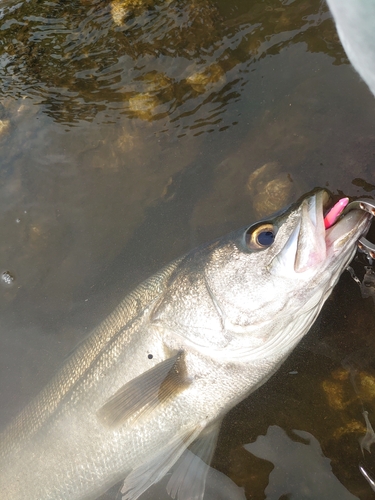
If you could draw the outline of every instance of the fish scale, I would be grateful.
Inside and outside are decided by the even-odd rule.
[[[148,303],[153,301],[160,293],[162,285],[177,264],[177,261],[168,266],[157,275],[144,282],[121,302],[111,315],[107,317],[77,349],[70,357],[64,366],[45,388],[20,414],[5,431],[1,436],[0,447],[1,454],[5,454],[15,447],[17,442],[22,442],[24,438],[28,437],[38,430],[42,425],[55,410],[64,397],[74,386],[104,349],[108,348],[110,342],[123,331],[126,324],[132,320]]]

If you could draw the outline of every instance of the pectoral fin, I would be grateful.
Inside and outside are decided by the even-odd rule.
[[[121,424],[130,417],[137,414],[137,418],[159,405],[188,386],[190,382],[187,377],[185,365],[183,358],[183,352],[179,352],[174,356],[165,360],[127,383],[114,394],[98,411],[97,416],[103,423],[109,427],[115,427]]]
[[[121,500],[136,500],[153,484],[162,479],[186,449],[198,436],[204,428],[205,422],[191,430],[187,431],[177,436],[157,453],[148,461],[135,469],[129,474],[125,480],[121,492],[124,494]]]

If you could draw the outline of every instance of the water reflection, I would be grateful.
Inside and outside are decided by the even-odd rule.
[[[117,0],[88,2],[76,0],[72,2],[20,2],[3,6],[1,23],[2,45],[0,50],[2,89],[3,96],[38,98],[39,102],[45,105],[45,111],[56,120],[72,125],[83,119],[91,120],[99,113],[102,120],[114,121],[119,114],[146,120],[165,120],[182,135],[192,126],[197,133],[214,130],[217,125],[228,127],[222,116],[230,102],[238,100],[248,83],[247,73],[255,62],[269,55],[275,55],[292,43],[306,43],[310,51],[322,51],[334,57],[336,63],[341,63],[345,57],[329,22],[329,29],[324,28],[329,18],[324,2],[287,2],[276,0],[269,2],[239,2],[229,7],[225,2],[214,3],[207,0],[200,1],[190,0],[175,2]]]
[[[291,499],[296,499],[314,500],[318,499],[325,500],[339,499],[346,500],[354,500],[358,498],[349,493],[332,473],[330,462],[323,454],[318,441],[309,432],[294,430],[291,439],[279,426],[269,426],[266,436],[259,436],[255,442],[244,445],[245,449],[254,455],[275,465],[269,477],[269,483],[265,491],[267,500],[276,500],[286,496]],[[301,438],[301,442],[295,439]]]
[[[0,133],[1,159],[0,182],[0,271],[15,278],[10,286],[1,282],[0,427],[4,426],[46,383],[73,347],[102,319],[134,285],[172,259],[196,245],[269,213],[274,204],[286,204],[317,185],[330,187],[336,195],[373,196],[375,183],[373,156],[375,142],[374,99],[348,64],[324,1],[315,0],[193,1],[93,1],[3,2],[1,9],[0,76],[1,80]],[[351,493],[363,500],[372,499],[373,492],[357,468],[362,458],[358,440],[365,435],[364,408],[374,426],[373,392],[360,400],[348,378],[340,382],[336,378],[342,366],[374,378],[374,309],[372,298],[364,300],[349,276],[344,276],[313,332],[267,385],[236,409],[227,417],[214,465],[245,489],[247,498],[264,499],[271,467],[242,448],[274,424],[285,430],[301,429],[314,435],[332,464],[333,472]],[[334,404],[323,387],[345,394],[341,408]],[[105,498],[113,500],[119,491],[117,486]]]

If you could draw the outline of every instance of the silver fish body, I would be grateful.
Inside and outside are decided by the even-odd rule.
[[[189,447],[208,462],[212,453],[221,419],[233,407],[270,378],[313,323],[330,292],[356,251],[356,241],[368,230],[370,215],[355,209],[328,230],[323,229],[323,208],[327,195],[321,190],[272,220],[261,222],[203,246],[178,259],[135,289],[79,347],[40,395],[27,406],[0,437],[0,488],[2,500],[93,500],[125,476],[124,499],[135,500],[152,484],[164,476],[180,457],[181,465],[170,479],[169,492],[178,499],[203,498],[204,474],[193,482],[197,489],[193,496],[183,467],[192,468],[183,458],[185,450]]]

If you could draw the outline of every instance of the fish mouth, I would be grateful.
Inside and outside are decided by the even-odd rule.
[[[336,205],[332,208],[328,191],[321,190],[305,198],[300,205],[300,215],[287,243],[278,256],[277,261],[289,261],[288,268],[292,267],[295,273],[303,273],[311,270],[316,272],[317,267],[330,265],[335,260],[349,262],[355,254],[358,240],[367,232],[370,226],[371,215],[362,210],[354,209],[343,215],[336,209]],[[332,217],[328,228],[326,228],[327,222],[330,212]],[[289,262],[294,256],[294,262]],[[335,209],[337,213],[332,215]]]

